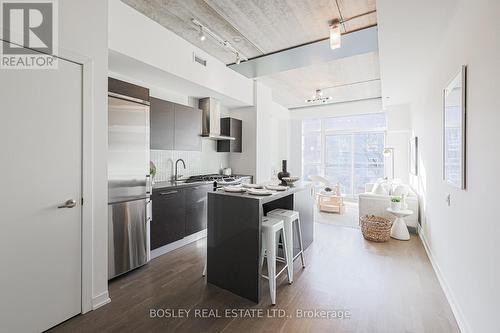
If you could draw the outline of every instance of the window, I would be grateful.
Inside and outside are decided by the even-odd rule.
[[[343,193],[350,197],[354,197],[358,194],[364,192],[364,185],[384,176],[384,162],[383,151],[385,140],[385,114],[380,113],[365,115],[358,115],[345,117],[327,118],[316,120],[304,120],[302,124],[302,154],[303,178],[307,179],[313,175],[321,175],[327,178],[333,184],[339,183]]]
[[[315,175],[319,175],[321,172],[321,120],[306,120],[302,122],[302,145],[303,175],[304,179],[308,179],[309,176]]]

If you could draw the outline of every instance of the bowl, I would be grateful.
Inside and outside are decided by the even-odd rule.
[[[293,186],[293,183],[297,182],[299,179],[300,181],[300,177],[295,176],[292,176],[288,177],[283,177],[282,180],[286,182],[289,186]]]

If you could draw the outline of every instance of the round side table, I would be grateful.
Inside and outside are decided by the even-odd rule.
[[[391,230],[391,237],[395,239],[402,240],[410,240],[410,235],[406,223],[404,219],[405,217],[413,214],[413,210],[394,210],[390,208],[387,208],[387,211],[392,214],[396,217],[395,221],[393,223]]]

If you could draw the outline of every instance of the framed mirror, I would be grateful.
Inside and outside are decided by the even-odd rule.
[[[466,94],[466,66],[464,65],[447,86],[444,91],[444,115],[443,130],[444,138],[443,142],[444,180],[452,186],[462,189],[466,189]]]

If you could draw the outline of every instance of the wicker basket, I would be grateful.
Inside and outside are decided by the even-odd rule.
[[[379,242],[387,242],[390,238],[390,233],[392,224],[389,220],[382,217],[371,215],[366,215],[359,218],[362,232],[364,238],[370,241]]]

